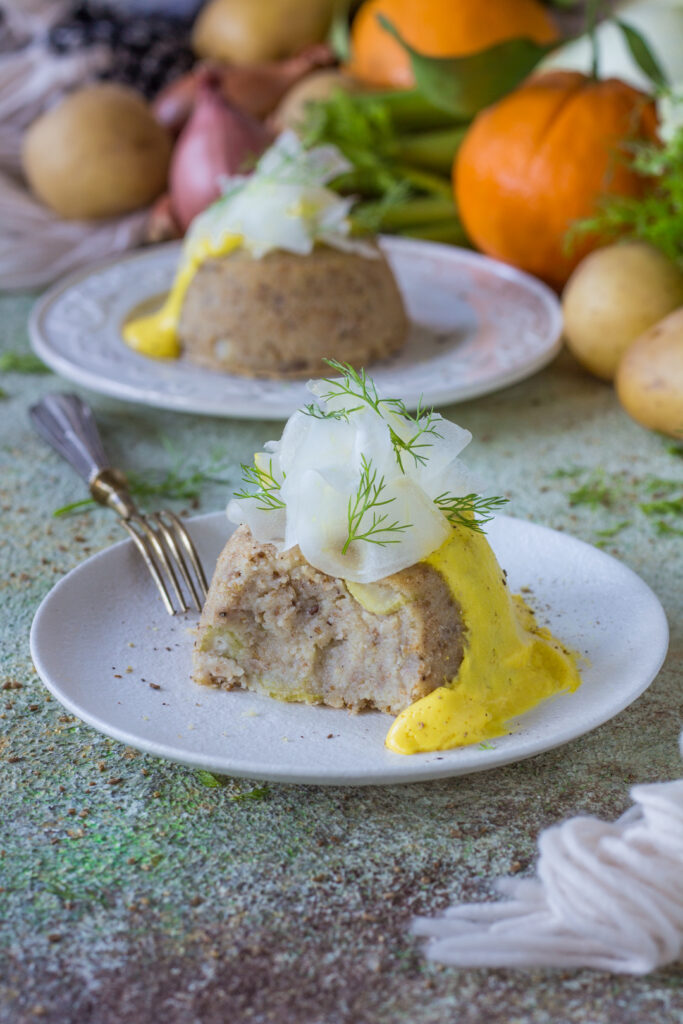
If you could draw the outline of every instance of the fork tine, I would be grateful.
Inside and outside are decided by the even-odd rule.
[[[175,565],[179,571],[186,586],[191,595],[197,610],[201,611],[202,603],[193,580],[190,574],[182,551],[178,544],[176,536],[176,528],[173,515],[165,510],[148,517],[153,520],[155,526],[159,531],[161,537],[168,550]],[[164,520],[164,514],[172,521],[170,527]]]
[[[171,583],[176,598],[182,612],[188,611],[189,607],[181,590],[175,570],[173,560],[169,556],[156,531],[149,521],[155,517],[139,516],[132,516],[129,521],[135,522],[144,533],[152,547],[158,562]]]
[[[180,539],[182,545],[191,562],[201,593],[201,597],[205,599],[208,592],[208,585],[203,568],[194,544],[183,522],[170,510],[165,509],[160,513],[165,516],[172,522],[175,529],[175,536]],[[201,610],[201,604],[198,609]]]
[[[142,536],[136,531],[128,520],[122,518],[120,521],[122,526],[126,529],[141,555],[156,585],[168,613],[172,616],[176,613],[168,591],[155,562],[146,536]]]

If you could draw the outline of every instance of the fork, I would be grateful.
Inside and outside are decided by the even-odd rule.
[[[88,484],[91,495],[95,501],[114,510],[142,556],[170,615],[189,610],[188,597],[199,612],[207,593],[207,581],[196,549],[183,523],[172,511],[165,509],[147,516],[141,515],[129,492],[125,476],[111,466],[103,448],[93,413],[89,406],[75,394],[51,393],[29,409],[32,424],[40,436],[65,459]],[[184,592],[178,577],[183,581]]]

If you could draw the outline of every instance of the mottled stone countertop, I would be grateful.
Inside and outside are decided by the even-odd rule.
[[[578,812],[614,818],[628,807],[630,784],[681,776],[677,739],[681,723],[683,546],[680,536],[638,506],[652,499],[651,480],[683,480],[683,451],[632,423],[621,411],[610,388],[586,376],[566,354],[528,382],[445,411],[475,434],[468,461],[510,499],[510,512],[603,545],[642,576],[661,598],[672,627],[671,649],[665,666],[648,691],[614,720],[564,747],[508,767],[446,781],[379,788],[317,788],[225,779],[214,785],[195,770],[154,759],[106,738],[64,712],[42,685],[31,664],[27,635],[36,606],[57,580],[85,557],[120,538],[120,526],[102,509],[55,520],[52,510],[83,495],[79,479],[33,434],[26,419],[29,402],[63,384],[54,376],[3,372],[0,405],[0,808],[0,1021],[4,1024],[44,1021],[53,1024],[237,1024],[248,1021],[307,1024],[451,1024],[625,1024],[669,1024],[683,1021],[683,973],[674,967],[640,979],[589,971],[461,971],[425,962],[407,927],[415,912],[437,912],[454,899],[493,898],[493,881],[499,875],[532,873],[538,829]],[[199,507],[218,510],[238,478],[240,465],[281,425],[200,418],[124,404],[90,394],[111,457],[123,468],[139,472],[183,462],[185,473],[210,466],[227,483],[202,485]],[[28,352],[25,324],[32,298],[14,295],[0,299],[0,350]]]

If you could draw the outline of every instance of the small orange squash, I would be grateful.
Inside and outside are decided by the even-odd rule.
[[[647,96],[618,79],[596,80],[577,72],[559,71],[539,74],[477,116],[465,137],[454,164],[454,183],[457,206],[470,238],[483,252],[543,278],[557,288],[562,287],[579,261],[602,241],[593,237],[583,237],[568,249],[565,235],[574,221],[594,214],[599,197],[608,194],[639,196],[649,184],[628,167],[626,147],[631,140],[656,140],[657,119],[654,104]]]

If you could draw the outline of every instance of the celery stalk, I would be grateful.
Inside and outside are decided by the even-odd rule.
[[[372,92],[355,94],[354,99],[360,106],[380,104],[388,113],[396,131],[411,130],[427,130],[451,127],[456,123],[454,117],[433,106],[416,90],[390,90],[392,91]]]
[[[399,136],[396,141],[396,155],[399,160],[418,167],[446,174],[450,174],[455,155],[467,130],[466,126]]]
[[[460,221],[454,217],[435,223],[426,223],[413,225],[401,229],[395,233],[405,237],[410,237],[462,246],[471,247],[471,244]]]
[[[406,165],[396,164],[395,169],[397,174],[417,189],[428,193],[446,198],[452,198],[452,185],[450,179],[432,172]]]
[[[361,222],[376,214],[377,230],[394,231],[409,228],[416,225],[420,226],[453,220],[455,216],[455,208],[452,198],[447,199],[440,196],[429,196],[408,199],[383,209],[381,203],[373,202],[362,203],[355,207],[351,217],[352,223],[356,217]]]

